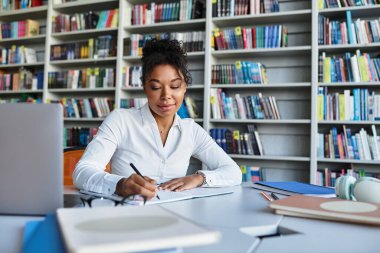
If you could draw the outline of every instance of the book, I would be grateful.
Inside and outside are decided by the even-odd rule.
[[[305,183],[293,181],[277,182],[269,182],[259,181],[253,184],[253,188],[281,194],[289,196],[297,194],[320,195],[326,195],[327,197],[331,196],[335,196],[335,189],[333,188],[326,187]]]
[[[61,208],[57,210],[57,218],[62,234],[67,251],[71,253],[102,252],[130,252],[161,249],[209,244],[217,242],[221,237],[220,232],[207,229],[180,217],[157,205],[155,206],[130,206],[87,208]]]
[[[24,229],[22,253],[31,253],[35,252],[46,253],[52,252],[61,253],[65,253],[64,247],[59,230],[59,228],[56,217],[56,214],[48,214],[44,220],[38,221],[31,221],[26,223]]]
[[[220,195],[229,194],[233,193],[235,188],[233,187],[211,188],[204,187],[202,188],[196,188],[179,192],[160,190],[156,193],[160,196],[160,200],[156,198],[154,198],[146,202],[146,205],[161,204],[161,203],[172,202],[183,200],[213,196]],[[99,197],[105,197],[120,201],[122,197],[115,195],[107,195],[103,194],[84,190],[80,190],[80,193],[91,195]]]
[[[53,252],[58,253],[66,253],[66,249],[64,248],[64,244],[63,239],[60,232],[59,227],[57,220],[56,214],[48,214],[43,220],[31,221],[26,223],[24,227],[23,242],[22,253],[32,253],[36,252],[43,253],[49,253]],[[155,250],[144,251],[144,253],[181,253],[183,252],[182,248],[170,248]]]
[[[313,196],[295,195],[289,197],[273,201],[269,205],[270,208],[274,209],[276,213],[291,216],[338,221],[344,222],[357,223],[376,225],[380,225],[380,204],[354,201],[334,198],[324,198]]]

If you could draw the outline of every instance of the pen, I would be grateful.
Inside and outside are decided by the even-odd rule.
[[[272,201],[272,199],[264,192],[260,192],[261,195],[268,201]]]
[[[132,168],[136,173],[137,174],[142,177],[143,177],[141,173],[139,171],[134,165],[133,163],[130,163],[130,165]],[[160,199],[157,193],[156,195],[157,199],[159,199],[160,201]]]
[[[271,197],[274,199],[272,200],[276,200],[279,199],[277,195],[276,195],[272,192],[271,193]]]

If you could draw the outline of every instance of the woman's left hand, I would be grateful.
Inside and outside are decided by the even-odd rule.
[[[176,191],[180,191],[192,189],[197,187],[201,185],[202,184],[204,179],[202,175],[196,174],[195,174],[187,176],[173,179],[159,185],[159,189],[164,190]]]

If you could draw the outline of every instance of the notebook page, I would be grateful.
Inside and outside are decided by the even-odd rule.
[[[192,195],[184,192],[177,192],[160,190],[157,194],[160,198],[161,199],[159,199],[155,197],[152,199],[146,202],[146,205],[150,205],[155,204],[170,202],[178,201],[192,198]]]

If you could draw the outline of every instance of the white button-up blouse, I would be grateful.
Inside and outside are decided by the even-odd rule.
[[[171,179],[185,176],[188,169],[190,157],[192,156],[198,159],[207,166],[207,170],[201,171],[205,174],[207,186],[229,186],[241,184],[242,175],[239,167],[216,143],[205,130],[191,119],[181,119],[177,114],[169,131],[165,146],[162,143],[156,122],[147,104],[140,108],[124,109],[116,109],[106,118],[99,128],[98,133],[88,145],[82,157],[76,166],[73,176],[74,183],[77,188],[112,195],[115,191],[117,182],[124,177],[128,177],[135,171],[129,166],[131,162],[138,168],[142,175],[150,177],[160,183]],[[111,174],[104,171],[110,160],[111,162]]]

